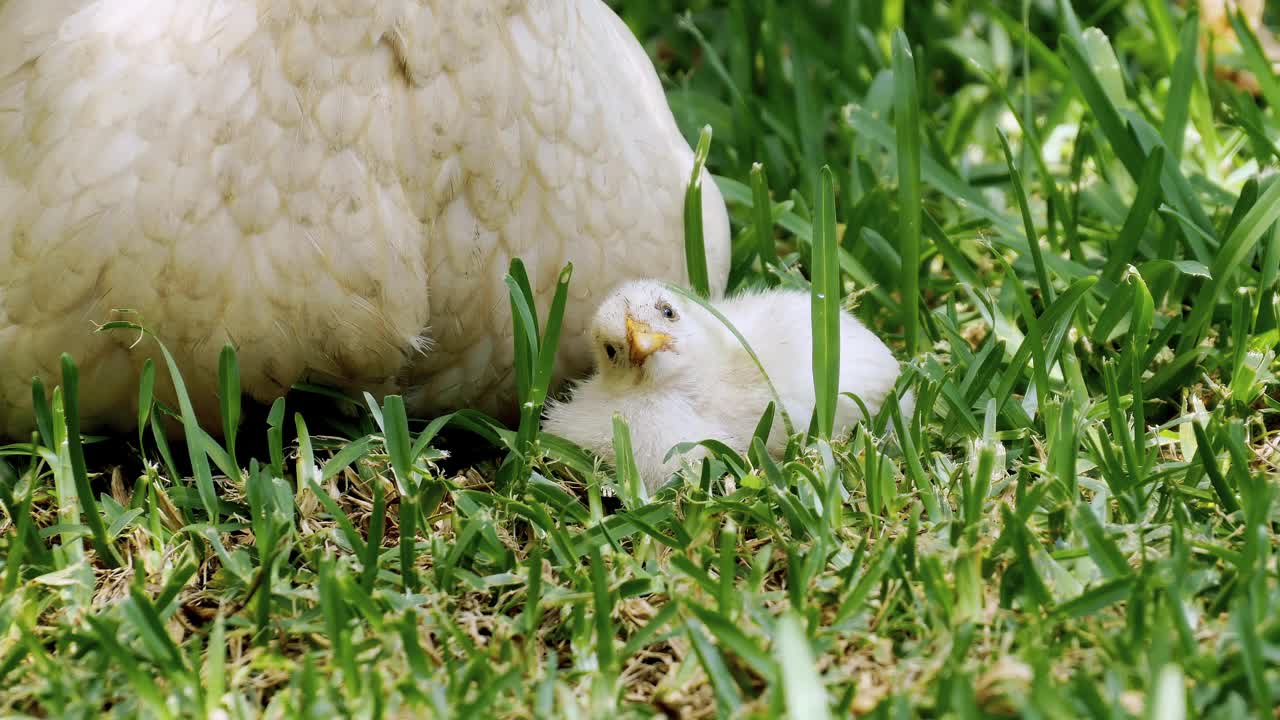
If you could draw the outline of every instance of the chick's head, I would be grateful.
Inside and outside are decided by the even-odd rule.
[[[659,384],[690,379],[698,357],[703,357],[713,339],[706,322],[710,316],[700,307],[655,281],[634,281],[619,286],[600,306],[592,322],[592,346],[597,369],[604,381],[625,384]]]

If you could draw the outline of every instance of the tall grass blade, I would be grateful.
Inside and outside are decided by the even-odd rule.
[[[799,619],[792,611],[782,617],[779,622],[777,646],[775,652],[778,664],[782,669],[783,686],[786,699],[787,715],[791,720],[819,720],[830,717],[827,694],[815,666],[812,652]]]
[[[33,377],[32,382],[32,405],[40,441],[48,448],[55,449],[52,415],[52,411],[43,381],[38,377]]]
[[[1212,278],[1202,286],[1186,322],[1183,334],[1178,346],[1178,354],[1187,353],[1199,344],[1207,334],[1214,310],[1219,302],[1224,299],[1222,293],[1228,281],[1263,236],[1280,217],[1280,184],[1273,176],[1257,201],[1226,239],[1210,270]]]
[[[757,162],[752,167],[750,178],[753,204],[752,212],[754,237],[756,242],[756,251],[760,261],[763,278],[770,285],[776,285],[777,281],[774,273],[779,266],[774,234],[774,222],[767,175],[764,165]]]
[[[240,372],[236,351],[232,345],[228,344],[222,349],[219,360],[219,396],[225,444],[227,453],[234,462],[236,458],[236,437],[241,417],[241,395]]]
[[[1020,209],[1026,236],[1041,295],[1046,305],[1056,298],[1047,272],[1039,238],[1031,213],[1019,170],[1016,165],[1008,140],[1003,131],[997,131],[1009,171],[1013,193]]]
[[[1197,60],[1199,32],[1198,13],[1194,10],[1188,13],[1178,37],[1178,53],[1172,69],[1169,96],[1162,128],[1162,136],[1171,158],[1182,158],[1193,93],[1197,76]],[[1149,5],[1162,4],[1159,0],[1147,0]]]
[[[812,348],[812,368],[816,402],[817,424],[819,436],[828,439],[832,436],[839,392],[840,360],[841,287],[836,235],[834,176],[829,167],[824,167],[820,175],[819,192],[815,202],[815,214],[811,298]]]
[[[61,359],[64,414],[66,426],[66,439],[76,492],[84,518],[89,525],[95,550],[103,563],[110,568],[120,567],[121,561],[110,539],[88,478],[79,421],[79,379],[78,370],[70,355],[63,353]]]
[[[1103,278],[1109,282],[1117,282],[1126,266],[1134,261],[1140,241],[1147,230],[1151,217],[1161,196],[1160,178],[1163,171],[1165,152],[1163,148],[1156,147],[1146,159],[1138,183],[1138,192],[1119,234],[1108,256],[1107,264],[1103,272]]]
[[[921,199],[921,152],[920,111],[914,58],[906,34],[897,29],[893,36],[894,111],[897,136],[900,217],[898,230],[902,264],[900,287],[904,333],[907,353],[914,356],[918,346],[918,326],[920,307],[919,276],[922,204]]]
[[[713,129],[708,125],[702,129],[696,149],[690,181],[685,195],[684,208],[685,251],[687,274],[690,286],[694,291],[704,298],[710,296],[710,285],[703,224],[702,187],[704,169],[710,150]]]

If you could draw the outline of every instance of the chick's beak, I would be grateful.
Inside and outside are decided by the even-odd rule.
[[[641,365],[648,357],[656,352],[670,348],[672,338],[668,335],[660,332],[654,332],[648,324],[634,319],[628,315],[625,321],[631,362],[635,365]]]

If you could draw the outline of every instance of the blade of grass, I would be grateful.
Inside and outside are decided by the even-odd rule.
[[[1213,445],[1204,426],[1199,421],[1191,423],[1197,443],[1196,453],[1199,457],[1205,473],[1209,476],[1211,484],[1214,489],[1223,508],[1228,513],[1235,513],[1240,509],[1240,505],[1219,467]]]
[[[1212,277],[1202,287],[1194,303],[1177,350],[1179,355],[1189,352],[1199,344],[1207,334],[1214,310],[1229,279],[1267,231],[1280,217],[1280,183],[1273,177],[1257,201],[1231,233],[1215,258],[1210,271]],[[1165,388],[1151,388],[1153,393],[1161,392]]]
[[[814,663],[813,653],[805,636],[802,624],[794,612],[788,612],[779,620],[778,639],[775,653],[778,664],[782,669],[782,678],[788,717],[792,720],[819,720],[830,717],[827,693]]]
[[[118,568],[122,563],[109,537],[88,478],[79,421],[79,379],[78,370],[70,355],[63,353],[61,359],[64,411],[67,433],[66,438],[76,491],[83,515],[91,530],[94,548],[100,559],[108,568]]]
[[[915,62],[907,36],[900,29],[893,34],[894,120],[897,134],[900,219],[898,231],[902,260],[902,274],[900,280],[900,291],[903,303],[902,314],[907,354],[915,355],[918,344],[918,324],[920,308],[919,276],[921,225],[921,186],[920,109],[917,87]]]
[[[648,493],[637,466],[632,449],[630,429],[621,414],[615,413],[612,420],[613,444],[618,485],[623,494],[624,504],[628,509],[636,509],[648,503]]]
[[[1171,158],[1179,159],[1183,157],[1183,149],[1197,73],[1197,59],[1199,32],[1198,10],[1192,9],[1187,15],[1178,39],[1179,48],[1173,66],[1169,93],[1162,130],[1162,135]],[[1156,0],[1148,0],[1148,4],[1155,4]]]
[[[55,449],[52,425],[52,411],[43,381],[38,377],[32,377],[32,404],[40,439],[45,446],[51,449]]]
[[[703,223],[702,186],[704,169],[710,149],[712,130],[709,125],[703,128],[697,145],[689,184],[685,195],[684,208],[685,249],[686,265],[690,287],[701,296],[705,298],[710,296],[710,282],[708,270]]]
[[[773,228],[774,224],[767,174],[762,163],[755,163],[752,168],[750,177],[753,203],[753,231],[763,276],[767,284],[776,286],[777,280],[771,270],[777,271],[779,264]]]
[[[820,175],[819,192],[815,202],[815,215],[811,296],[812,350],[812,367],[819,437],[828,439],[832,436],[839,390],[840,366],[840,342],[841,298],[840,268],[837,253],[834,177],[829,167],[824,167]]]
[[[1156,147],[1146,159],[1138,183],[1138,191],[1122,228],[1108,256],[1107,263],[1103,273],[1104,280],[1114,283],[1118,282],[1125,267],[1135,259],[1140,241],[1147,228],[1161,195],[1160,179],[1163,169],[1165,154],[1164,148]]]
[[[209,460],[194,408],[175,359],[162,341],[141,325],[126,321],[116,321],[99,326],[98,332],[120,329],[130,329],[152,336],[164,357],[179,404],[182,423],[190,461],[195,477],[197,489],[207,516],[209,524],[216,526],[220,520],[216,492],[213,483]]]
[[[997,129],[997,134],[1001,143],[1009,173],[1014,196],[1018,203],[1023,221],[1024,229],[1041,295],[1046,305],[1056,298],[1046,269],[1038,233],[1035,226],[1022,182],[1021,175],[1016,166],[1011,148],[1004,131]]]
[[[735,715],[743,703],[741,694],[727,667],[723,658],[716,646],[708,640],[700,623],[692,619],[686,622],[687,633],[696,655],[711,683],[721,717],[730,717]]]
[[[219,396],[226,451],[234,463],[236,456],[236,434],[240,423],[241,413],[241,394],[240,371],[235,349],[228,343],[221,352],[219,360]]]
[[[591,588],[594,600],[594,615],[596,626],[596,652],[599,671],[611,676],[615,671],[614,665],[615,651],[614,645],[615,637],[612,616],[612,604],[611,593],[599,546],[592,546],[590,550],[591,576]]]
[[[138,447],[141,452],[145,447],[145,433],[154,405],[155,364],[151,358],[147,358],[144,362],[139,381],[138,416]]]

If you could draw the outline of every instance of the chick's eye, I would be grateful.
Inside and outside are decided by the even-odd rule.
[[[617,352],[616,347],[612,344],[606,343],[604,346],[605,352],[609,360],[614,360],[616,356]]]
[[[676,320],[676,313],[673,307],[667,303],[660,306],[660,310],[662,317],[668,320]]]

